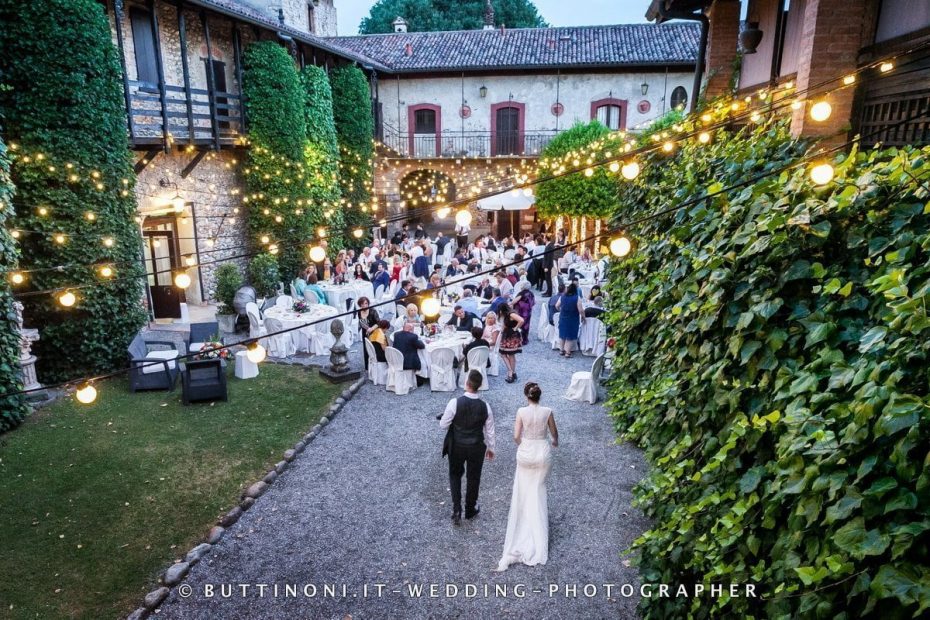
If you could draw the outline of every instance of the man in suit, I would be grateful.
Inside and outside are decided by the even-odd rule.
[[[452,523],[457,526],[461,524],[462,508],[461,480],[467,469],[465,505],[465,519],[473,519],[481,510],[477,503],[483,460],[493,460],[495,453],[495,434],[493,413],[489,405],[477,395],[482,382],[482,376],[476,369],[468,373],[464,395],[449,401],[439,422],[440,428],[447,431],[442,454],[449,456],[449,477],[452,500]]]
[[[457,331],[471,331],[474,319],[478,318],[474,313],[466,311],[460,304],[456,304],[452,315],[446,325],[451,325],[455,327]]]
[[[413,284],[408,280],[402,280],[400,285],[395,295],[395,301],[399,301],[402,298],[413,292]],[[408,303],[412,303],[413,300],[408,300]]]
[[[410,370],[419,371],[421,368],[421,363],[417,351],[425,348],[425,344],[413,333],[414,324],[406,321],[402,330],[394,334],[394,338],[393,347],[402,353],[404,361],[403,366],[403,370]]]
[[[548,297],[552,297],[552,282],[553,270],[555,263],[555,244],[551,237],[545,248],[545,252],[542,257],[543,269],[543,276],[545,280],[546,292],[543,296]]]
[[[382,290],[386,292],[390,285],[390,277],[385,268],[383,261],[376,264],[376,272],[371,281],[374,289],[378,289],[379,285],[384,288]]]
[[[436,251],[437,257],[443,254],[446,246],[451,240],[451,238],[444,236],[442,232],[438,232],[435,241],[437,247]]]
[[[463,348],[464,369],[468,370],[467,356],[472,349],[480,347],[487,347],[490,353],[491,346],[483,337],[483,329],[479,327],[472,327],[471,333],[473,340]],[[485,367],[490,367],[490,356]]]

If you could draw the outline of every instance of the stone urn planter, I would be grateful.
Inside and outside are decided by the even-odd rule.
[[[763,31],[759,29],[759,22],[755,21],[747,21],[739,36],[740,47],[744,54],[754,54],[763,37]]]

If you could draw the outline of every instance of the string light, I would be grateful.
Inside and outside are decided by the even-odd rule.
[[[670,141],[667,141],[663,143],[662,147],[663,151],[667,153],[671,153],[674,149],[674,143]]]
[[[179,213],[183,212],[186,203],[183,197],[178,193],[172,198],[171,203],[175,212]]]
[[[711,138],[711,136],[709,132],[701,132],[698,137],[698,142],[702,144],[706,144],[710,142]]]
[[[470,212],[466,209],[461,209],[456,213],[455,220],[457,225],[462,227],[470,225],[472,220],[472,216]]]
[[[885,61],[887,62],[882,62],[879,67],[879,68],[882,73],[886,73],[891,71],[894,67],[894,66],[893,62],[889,61]]]
[[[357,239],[363,238],[362,237],[365,232],[361,229],[355,229],[352,234]]]
[[[444,207],[439,209],[436,213],[437,219],[445,219],[451,213],[451,208],[448,207]],[[382,226],[387,223],[383,220],[381,221],[385,223]]]
[[[421,310],[426,317],[433,317],[439,314],[441,307],[440,300],[434,297],[431,297],[424,299],[421,305]]]
[[[100,275],[106,278],[110,278],[113,274],[113,269],[109,266],[104,266],[100,268]]]
[[[64,244],[66,241],[66,237],[62,234],[56,234],[54,237],[54,241],[58,244]]]
[[[843,84],[848,86],[854,84],[856,81],[856,76],[853,74],[852,74],[845,76],[843,79]]]
[[[320,263],[324,261],[326,257],[326,252],[321,246],[315,246],[310,249],[309,253],[309,257],[312,261],[316,263]]]
[[[609,247],[612,254],[617,257],[624,257],[628,255],[632,248],[632,242],[625,236],[621,236],[610,241]]]
[[[629,180],[633,180],[637,178],[640,172],[640,168],[639,164],[635,161],[631,161],[621,167],[621,174],[625,179]]]
[[[609,164],[609,168],[610,172],[615,173],[620,169],[620,164],[616,161],[614,161]]]
[[[61,305],[65,307],[72,307],[76,302],[76,296],[71,291],[67,291],[59,296],[58,300]]]
[[[186,273],[179,273],[174,277],[174,282],[177,287],[181,289],[186,289],[190,287],[192,280],[190,276]]]
[[[826,101],[820,101],[811,106],[810,115],[813,120],[819,122],[824,122],[832,115],[832,105]]]
[[[266,350],[258,341],[254,341],[247,346],[247,358],[253,363],[258,364],[264,361],[266,357]]]
[[[19,272],[15,272],[10,276],[11,281],[14,285],[18,285],[23,283],[25,279],[24,275]]]
[[[91,404],[97,399],[97,391],[95,387],[88,382],[81,385],[75,392],[76,399],[83,404]]]
[[[823,163],[813,167],[810,172],[810,177],[813,182],[818,185],[825,185],[834,179],[834,170],[833,166],[827,163]]]

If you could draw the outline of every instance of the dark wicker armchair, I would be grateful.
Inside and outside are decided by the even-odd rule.
[[[194,354],[198,353],[202,345],[217,338],[222,343],[223,341],[221,336],[218,322],[204,322],[202,323],[192,323],[190,326],[190,333],[187,344],[188,348],[188,353]]]
[[[187,405],[194,401],[206,401],[227,400],[227,386],[225,372],[221,360],[216,359],[189,361],[181,374],[182,384],[183,404]]]
[[[130,369],[129,375],[130,389],[133,393],[140,390],[166,390],[173,391],[180,369],[180,362],[176,359],[180,354],[175,343],[168,341],[154,341],[146,342],[141,335],[137,335],[133,340],[128,349]],[[154,350],[159,347],[163,349]]]

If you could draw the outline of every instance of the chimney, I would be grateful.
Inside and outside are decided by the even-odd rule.
[[[412,56],[413,52],[412,43],[408,42],[405,45],[405,55],[409,57]]]
[[[397,16],[392,23],[395,33],[406,33],[408,24],[404,18]]]
[[[484,15],[484,21],[483,30],[495,30],[494,20],[495,22],[495,13],[493,8],[491,4],[491,0],[486,0],[486,3]]]

